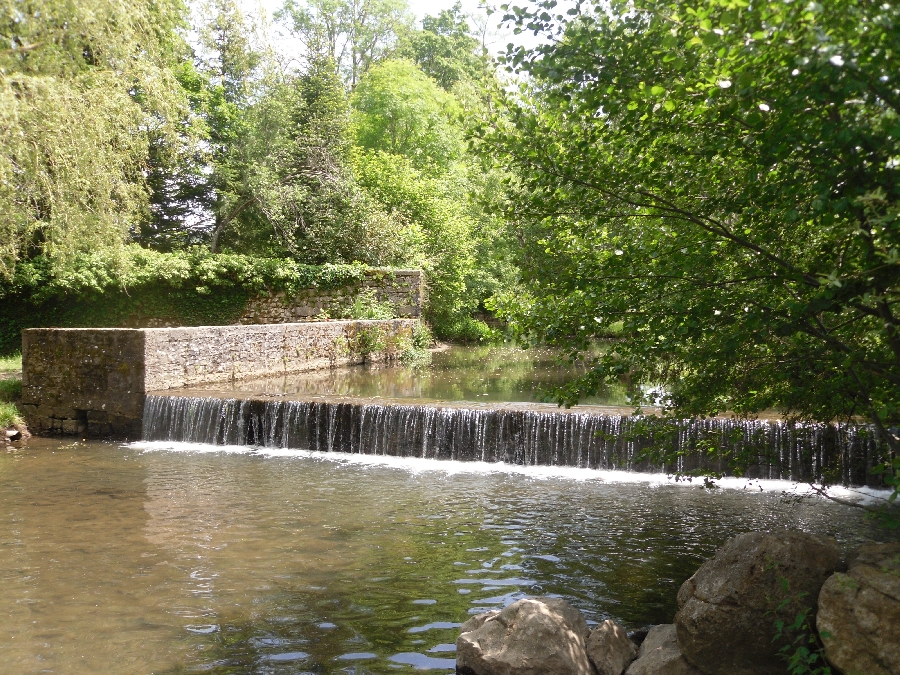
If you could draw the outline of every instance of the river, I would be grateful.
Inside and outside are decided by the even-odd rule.
[[[530,595],[557,594],[571,601],[593,622],[612,616],[630,628],[671,621],[678,587],[729,536],[749,530],[789,527],[835,536],[845,548],[865,539],[889,536],[855,509],[782,495],[790,483],[728,481],[716,491],[669,481],[666,476],[545,467],[517,467],[422,459],[165,443],[127,445],[34,439],[19,449],[0,454],[0,612],[0,671],[7,673],[379,673],[415,670],[452,673],[457,626],[469,615]]]

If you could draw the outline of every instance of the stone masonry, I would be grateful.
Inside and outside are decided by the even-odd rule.
[[[262,324],[311,321],[324,314],[333,318],[339,316],[361,292],[372,291],[379,302],[390,302],[396,308],[396,316],[407,318],[421,318],[424,296],[423,273],[419,270],[384,270],[374,269],[366,271],[363,279],[360,283],[332,290],[308,289],[291,298],[282,293],[251,298],[237,322],[241,324]]]
[[[75,329],[41,328],[23,330],[23,382],[22,411],[31,430],[38,434],[73,434],[139,439],[146,392],[267,375],[293,373],[396,357],[412,335],[417,319],[399,319],[385,321],[345,321],[181,328],[113,329]]]

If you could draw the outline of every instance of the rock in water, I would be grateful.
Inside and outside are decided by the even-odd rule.
[[[606,620],[598,625],[591,633],[586,644],[587,655],[596,668],[599,675],[621,675],[637,655],[637,647],[628,636],[627,631],[613,620]]]
[[[822,637],[828,660],[845,675],[900,675],[900,543],[887,544],[869,544],[861,547],[855,559],[851,561],[848,574],[836,573],[825,582],[818,597],[819,605],[816,625]]]
[[[470,632],[479,628],[489,619],[499,614],[499,610],[492,610],[473,616],[463,623],[460,629],[461,634],[462,633]]]
[[[688,662],[682,654],[677,641],[674,623],[654,626],[650,629],[638,652],[638,658],[630,666],[624,675],[702,675],[701,671]]]
[[[525,598],[480,621],[482,615],[464,624],[464,628],[475,625],[476,629],[463,632],[457,640],[457,672],[466,675],[594,675],[594,670],[588,658],[585,645],[590,631],[581,613],[563,600],[554,598]]]
[[[783,675],[787,668],[784,658],[778,651],[782,644],[773,642],[776,634],[775,621],[780,618],[790,623],[801,609],[812,609],[824,581],[841,565],[841,552],[835,540],[793,531],[778,531],[773,533],[757,532],[742,534],[731,539],[680,588],[678,595],[679,610],[675,618],[678,642],[685,658],[709,675]],[[796,598],[779,613],[775,612],[786,597]]]

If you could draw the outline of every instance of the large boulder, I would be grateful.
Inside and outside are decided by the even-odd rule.
[[[847,573],[836,573],[825,582],[818,596],[819,605],[816,624],[822,638],[828,660],[845,675],[900,675],[900,543],[887,544],[869,544],[860,548]]]
[[[674,624],[665,624],[652,627],[649,631],[639,650],[637,659],[630,666],[624,675],[702,675],[701,671],[687,661],[682,654],[676,638],[676,630]]]
[[[675,618],[678,642],[685,657],[709,675],[784,675],[787,669],[785,660],[779,652],[782,642],[776,642],[776,620],[781,619],[791,622],[798,612],[804,609],[812,610],[822,585],[841,565],[841,552],[835,540],[794,531],[777,531],[772,533],[758,532],[742,534],[731,539],[680,588],[678,595],[679,610]],[[782,602],[789,598],[794,599],[782,608]]]
[[[457,672],[463,675],[596,675],[594,669],[587,655],[585,643],[591,631],[581,613],[560,598],[527,598],[513,603],[496,614],[475,616],[463,625],[463,631],[457,641]]]
[[[479,628],[489,619],[499,614],[499,610],[489,610],[489,611],[479,614],[473,616],[461,625],[460,632],[463,633],[473,631]]]
[[[589,658],[597,670],[598,675],[621,675],[637,655],[637,647],[628,636],[627,631],[613,620],[606,620],[598,625],[591,633],[586,644],[586,650]]]

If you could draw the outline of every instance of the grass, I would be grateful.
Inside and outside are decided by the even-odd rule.
[[[0,402],[0,430],[15,426],[20,426],[24,424],[24,421],[13,403]]]
[[[4,357],[0,357],[0,373],[14,372],[18,372],[22,370],[22,358],[21,354],[15,354],[13,355]]]
[[[13,403],[21,398],[22,390],[22,385],[21,380],[15,379],[7,379],[3,380],[0,380],[0,402],[9,403]]]
[[[15,379],[0,380],[0,433],[4,429],[15,426],[20,426],[24,425],[24,421],[17,408],[14,402],[21,398],[22,388],[21,380]]]

